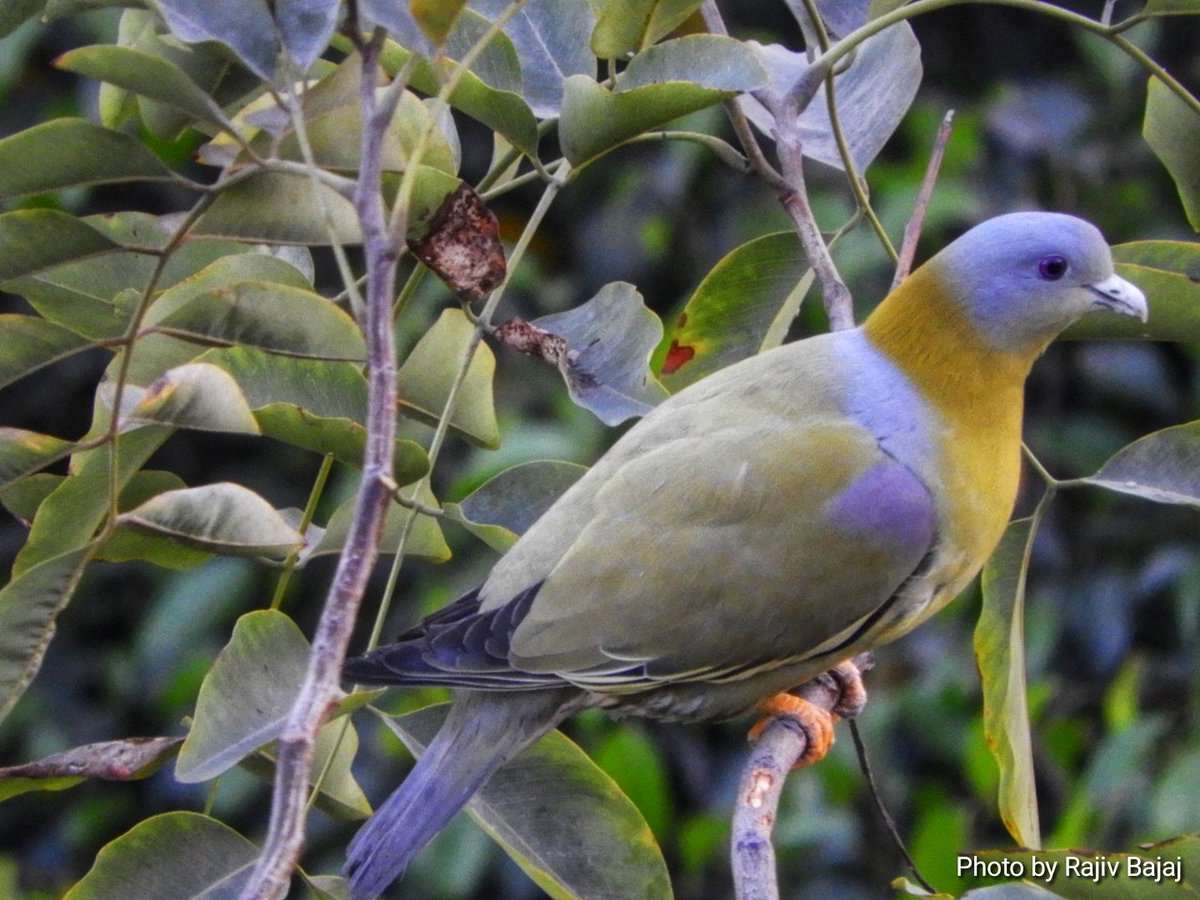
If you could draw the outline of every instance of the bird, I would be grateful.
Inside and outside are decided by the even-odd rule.
[[[352,900],[375,897],[401,875],[410,861],[501,765],[585,706],[679,723],[731,718],[771,707],[772,700],[853,657],[900,637],[942,608],[971,582],[998,543],[1016,502],[1020,475],[1024,384],[1032,365],[1056,336],[1086,312],[1101,310],[1148,320],[1144,292],[1115,273],[1106,239],[1090,222],[1058,212],[1015,212],[991,218],[967,231],[907,276],[858,327],[811,336],[737,362],[671,395],[633,426],[513,544],[481,585],[379,648],[347,661],[343,676],[360,685],[442,685],[452,688],[452,706],[439,732],[398,789],[370,817],[348,846],[346,868]]]

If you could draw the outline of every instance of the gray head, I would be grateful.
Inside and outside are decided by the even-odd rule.
[[[984,339],[999,349],[1017,351],[1041,347],[1086,312],[1099,308],[1147,320],[1148,309],[1143,291],[1115,274],[1110,249],[1097,227],[1083,220],[1059,213],[1021,212],[991,218],[959,237],[933,259],[939,277],[950,289],[953,297],[966,299],[967,312]]]

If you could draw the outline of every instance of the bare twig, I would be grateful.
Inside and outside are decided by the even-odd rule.
[[[949,110],[944,117],[938,131],[933,148],[911,217],[905,228],[904,237],[893,281],[891,287],[893,291],[910,272],[915,256],[917,246],[932,193],[948,141],[950,137],[954,110]]]
[[[856,721],[851,718],[848,722],[861,770],[867,782],[869,792],[889,834],[905,860],[915,880],[932,895],[937,893],[936,889],[925,879],[908,850],[891,815],[883,801],[870,764],[865,745]]]
[[[363,471],[350,532],[314,636],[306,677],[280,736],[269,830],[259,861],[241,896],[245,900],[267,900],[284,896],[303,847],[308,782],[313,763],[316,733],[336,701],[342,666],[356,614],[377,556],[392,471],[396,422],[395,354],[391,323],[391,305],[398,249],[388,230],[381,192],[381,145],[393,110],[376,106],[374,82],[384,32],[378,31],[364,48],[360,100],[363,111],[362,161],[354,202],[362,224],[368,273],[365,320],[368,351],[368,391],[367,440]]]

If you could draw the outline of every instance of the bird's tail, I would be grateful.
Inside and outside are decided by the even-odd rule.
[[[438,733],[400,787],[377,809],[347,847],[346,873],[349,879],[351,900],[375,898],[402,874],[410,861],[474,795],[497,769],[559,723],[577,705],[578,691],[556,691],[502,692],[460,692]]]

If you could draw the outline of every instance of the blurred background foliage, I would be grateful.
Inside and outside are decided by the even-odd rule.
[[[1047,845],[1121,849],[1200,828],[1200,522],[1195,511],[1082,488],[1059,495],[1035,545],[1027,615],[1028,662],[1041,813]],[[1169,177],[1140,137],[1145,74],[1106,42],[1045,18],[990,6],[964,6],[916,18],[925,76],[917,102],[868,175],[873,201],[890,235],[899,243],[938,124],[948,108],[956,111],[953,133],[926,224],[919,259],[986,216],[1029,206],[1075,212],[1096,222],[1112,243],[1149,238],[1193,239]],[[97,563],[62,618],[43,668],[0,736],[0,759],[13,764],[72,746],[124,735],[173,734],[192,711],[200,681],[240,613],[267,605],[276,576],[247,561],[225,559],[186,573]],[[589,168],[559,200],[507,296],[503,314],[529,318],[575,306],[609,280],[631,280],[667,322],[721,256],[754,236],[790,227],[775,197],[753,177],[736,173],[694,144],[638,143]],[[924,875],[942,891],[969,887],[955,872],[955,853],[1010,844],[995,810],[996,768],[984,744],[971,635],[980,604],[972,590],[937,619],[879,654],[863,729],[881,791]],[[1114,451],[1143,433],[1200,417],[1200,347],[1143,343],[1060,343],[1038,364],[1028,387],[1027,441],[1057,478],[1089,474]],[[666,853],[679,898],[728,897],[727,819],[745,744],[744,723],[696,727],[610,722],[598,713],[577,717],[566,729],[638,804]],[[177,783],[168,771],[134,784],[83,783],[68,796],[33,791],[0,806],[0,897],[55,897],[87,870],[96,849],[153,812],[210,805],[224,821],[252,829],[268,799],[269,786],[238,769],[223,777],[216,792]],[[791,779],[776,831],[781,883],[793,898],[881,897],[904,867],[869,799],[847,735],[823,764]],[[437,496],[456,499],[512,463],[546,457],[590,463],[618,434],[569,401],[554,370],[537,361],[500,349],[496,388],[503,445],[492,452],[452,442],[436,473]],[[22,26],[0,43],[0,138],[59,115],[94,116],[97,86],[52,67],[60,52],[114,37],[117,10]],[[303,506],[320,460],[276,442],[192,432],[168,441],[154,462],[196,485],[231,478],[285,505]],[[537,897],[541,893],[462,815],[420,859],[395,896],[430,898]],[[4,424],[68,437],[84,432],[103,358],[83,354],[0,393]],[[449,566],[408,565],[389,634],[474,585],[495,558],[472,536],[447,528],[455,559]],[[111,185],[23,199],[81,214],[128,208],[163,214],[184,207],[169,185]],[[1200,89],[1200,23],[1185,17],[1144,23],[1128,34],[1194,92]],[[834,253],[863,313],[886,292],[892,270],[875,237],[863,226],[841,240]],[[369,797],[382,798],[400,778],[408,757],[391,733],[366,723],[357,774]],[[734,35],[798,45],[794,22],[780,3],[722,3]],[[836,228],[853,210],[842,174],[813,164],[811,189],[821,223]],[[286,608],[306,630],[314,621],[333,566],[325,560],[294,578]],[[399,343],[411,345],[447,303],[447,289],[427,278]],[[309,845],[337,870],[349,828],[317,813]],[[537,196],[536,188],[497,201],[503,235],[515,238]],[[463,118],[464,173],[469,180],[486,170],[489,143]],[[202,137],[191,133],[171,143],[140,135],[162,157],[185,170]],[[6,572],[26,533],[20,522],[0,514],[0,572]],[[354,479],[337,469],[318,522],[349,494]],[[416,709],[438,692],[395,692],[383,704],[392,711]],[[820,305],[808,302],[796,333],[824,329]],[[331,261],[318,253],[318,288],[338,289]],[[726,128],[717,109],[697,114],[705,130]],[[1033,477],[1019,508],[1030,509],[1041,484]],[[26,310],[18,299],[0,295],[0,312]],[[1099,1],[1074,6],[1096,16]]]

